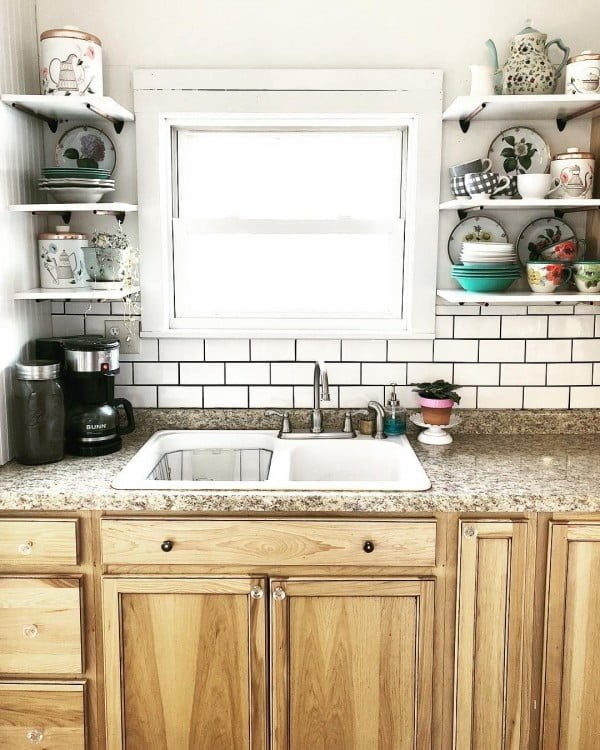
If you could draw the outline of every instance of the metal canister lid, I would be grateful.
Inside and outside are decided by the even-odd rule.
[[[41,33],[40,37],[40,41],[50,38],[73,38],[91,42],[101,46],[101,40],[96,36],[88,32],[82,30],[75,26],[68,26],[66,25],[60,28],[50,29]]]
[[[49,360],[26,360],[16,364],[16,378],[22,380],[41,380],[56,379],[60,377],[60,363]]]
[[[553,160],[570,159],[595,159],[594,154],[590,152],[585,152],[575,147],[570,147],[572,148],[568,148],[566,153],[555,154],[552,158]]]
[[[588,61],[600,60],[600,53],[596,53],[589,50],[587,50],[568,59],[568,64],[577,62]]]
[[[38,240],[87,240],[89,235],[78,233],[70,232],[70,226],[66,225],[58,225],[55,232],[45,232],[38,235]]]

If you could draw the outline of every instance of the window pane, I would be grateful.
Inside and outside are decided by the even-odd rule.
[[[379,131],[310,130],[306,131],[224,131],[178,130],[178,197],[179,217],[218,218],[230,217],[260,219],[333,219],[341,217],[368,218],[398,218],[400,213],[402,172],[402,129]]]

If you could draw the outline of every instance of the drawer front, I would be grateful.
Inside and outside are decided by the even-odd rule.
[[[82,669],[80,590],[79,579],[0,578],[0,674],[80,674]]]
[[[83,685],[47,685],[9,684],[0,684],[0,749],[5,750],[23,750],[29,747],[38,747],[47,750],[85,750],[84,703]]]
[[[206,564],[211,565],[292,565],[374,566],[435,566],[436,521],[221,521],[107,520],[102,522],[103,563],[110,565]]]
[[[26,520],[14,520],[6,519],[0,521],[0,564],[16,564],[22,567],[40,564],[77,565],[77,520],[65,520],[39,521],[34,519]]]

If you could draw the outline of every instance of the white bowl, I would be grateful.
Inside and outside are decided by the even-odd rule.
[[[48,191],[55,200],[60,203],[96,203],[102,200],[103,197],[109,193],[114,192],[114,188],[100,187],[46,187],[41,189]]]

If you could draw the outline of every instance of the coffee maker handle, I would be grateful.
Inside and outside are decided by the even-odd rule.
[[[119,425],[118,432],[120,435],[132,433],[135,428],[135,419],[132,405],[129,400],[122,398],[116,398],[113,402],[114,407],[118,409],[119,406],[122,406],[125,412],[127,420],[127,424],[124,426]]]

